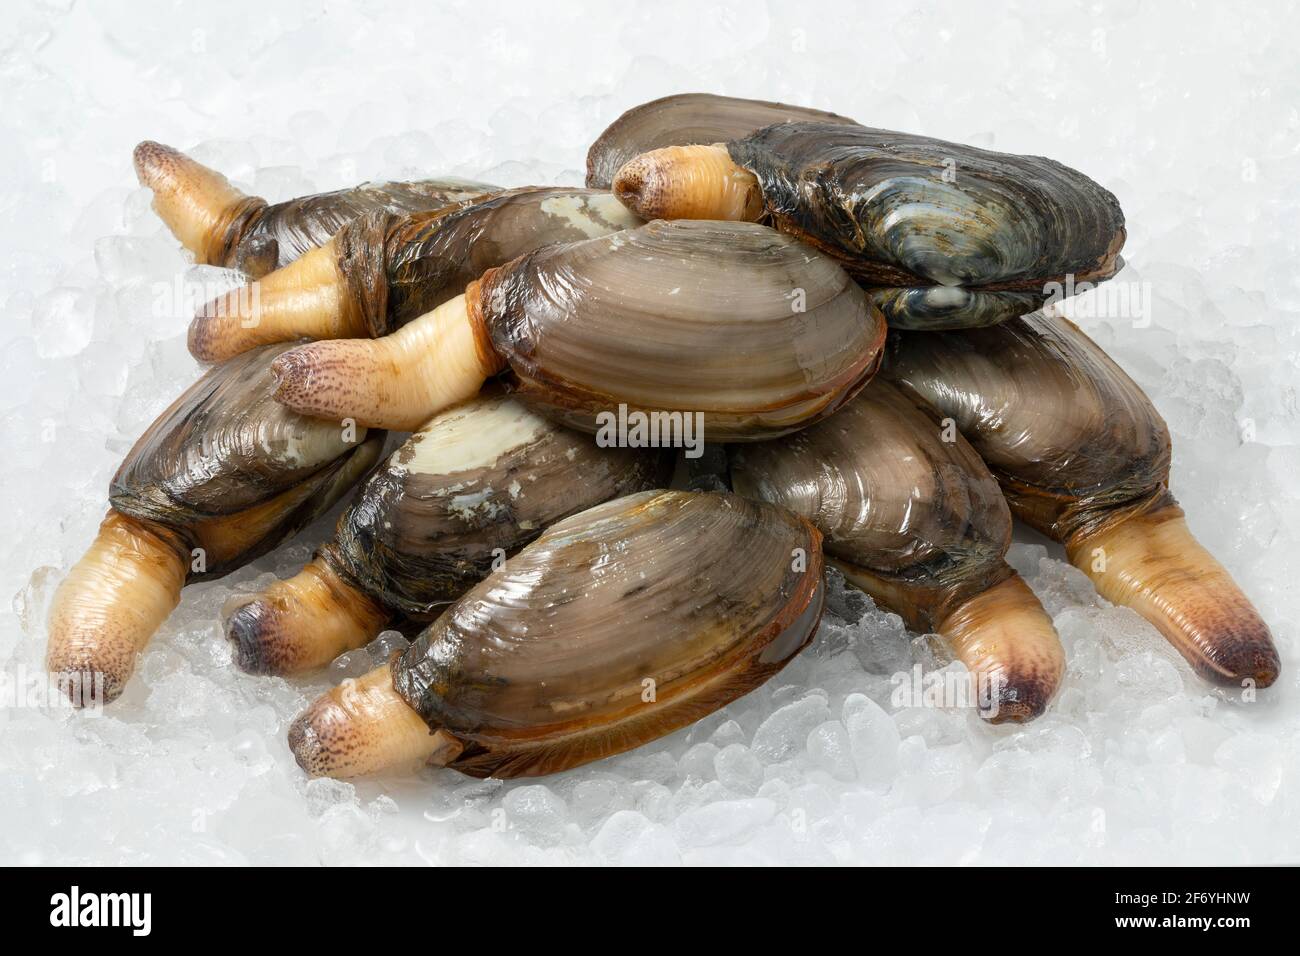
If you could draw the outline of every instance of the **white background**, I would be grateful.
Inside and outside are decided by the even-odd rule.
[[[134,182],[129,153],[145,137],[180,146],[270,200],[370,179],[456,174],[512,185],[580,182],[587,143],[627,106],[673,92],[710,91],[828,108],[867,123],[1016,152],[1043,153],[1085,171],[1118,194],[1128,217],[1125,282],[1150,294],[1150,322],[1079,314],[1079,321],[1147,389],[1175,434],[1174,489],[1199,537],[1229,566],[1273,626],[1285,663],[1279,683],[1249,707],[1213,694],[1130,612],[1101,606],[1083,577],[1030,544],[1011,555],[1052,612],[1070,655],[1070,676],[1050,715],[1026,729],[986,729],[966,713],[893,709],[877,658],[907,644],[891,618],[874,612],[850,629],[830,624],[817,645],[768,686],[702,725],[625,757],[534,785],[477,785],[448,772],[350,786],[304,782],[283,741],[286,724],[307,699],[357,660],[304,685],[242,677],[229,666],[216,615],[231,591],[294,569],[329,529],[317,526],[278,558],[189,592],[110,716],[87,719],[29,707],[0,708],[0,862],[483,862],[487,861],[1268,862],[1300,859],[1300,713],[1295,621],[1298,531],[1300,300],[1296,263],[1300,213],[1300,19],[1289,4],[1089,3],[897,3],[395,4],[52,2],[8,3],[0,27],[0,419],[3,437],[0,593],[0,657],[9,676],[39,667],[48,594],[93,534],[116,462],[147,423],[198,373],[183,344],[188,306],[163,294],[175,280],[227,282],[217,271],[190,269]]]

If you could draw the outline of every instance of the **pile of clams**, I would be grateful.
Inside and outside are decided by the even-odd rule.
[[[1271,685],[1280,669],[1269,629],[1226,571],[1197,542],[1169,489],[1169,431],[1140,388],[1075,325],[1040,309],[1059,283],[1104,281],[1120,270],[1125,220],[1114,196],[1083,174],[1042,157],[1008,155],[866,126],[831,112],[695,93],[657,100],[624,113],[590,147],[586,187],[505,188],[449,179],[370,185],[269,205],[171,148],[143,142],[134,162],[161,218],[197,261],[243,270],[251,284],[202,307],[188,331],[191,353],[212,367],[145,432],[114,477],[100,534],[60,586],[49,618],[49,671],[107,701],[121,694],[139,652],[180,599],[185,583],[226,573],[265,553],[357,487],[330,538],[298,574],[230,604],[223,617],[237,666],[253,675],[310,673],[395,626],[416,636],[382,668],[333,688],[293,722],[288,742],[307,773],[343,777],[425,762],[478,776],[546,775],[627,750],[698,720],[768,680],[814,637],[823,607],[826,564],[918,631],[938,634],[979,684],[980,715],[992,722],[1031,720],[1049,708],[1067,664],[1050,616],[1006,560],[1015,518],[1059,542],[1105,598],[1144,615],[1207,681],[1231,687]],[[680,457],[697,458],[707,440],[724,466],[717,491],[682,488]]]

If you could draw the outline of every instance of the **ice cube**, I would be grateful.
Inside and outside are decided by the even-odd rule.
[[[681,863],[680,853],[669,831],[641,814],[630,810],[620,810],[611,815],[592,840],[592,849],[607,862],[618,865],[639,866],[675,866]]]
[[[857,771],[858,779],[867,787],[878,790],[887,790],[897,775],[899,768],[899,732],[891,717],[875,702],[864,695],[853,695],[844,702],[843,721],[848,736],[850,752]]]
[[[740,743],[728,744],[714,755],[714,768],[718,782],[730,790],[740,794],[750,795],[755,793],[764,781],[763,765],[749,748]]]
[[[677,840],[683,847],[699,847],[738,842],[762,825],[772,819],[776,812],[776,805],[763,797],[741,800],[724,800],[706,804],[684,812],[676,819],[673,829]]]
[[[807,743],[807,748],[813,764],[837,779],[847,781],[856,778],[856,768],[848,731],[837,719],[819,725],[810,732]]]
[[[519,786],[509,791],[502,801],[506,822],[511,832],[526,841],[541,846],[549,846],[560,842],[566,835],[569,825],[567,804],[553,790],[543,785]]]
[[[806,697],[778,709],[760,725],[754,735],[752,748],[755,755],[766,762],[776,762],[789,759],[805,749],[809,732],[830,717],[825,698],[815,695]]]
[[[94,327],[94,298],[85,291],[67,287],[56,289],[37,300],[32,317],[32,328],[38,354],[46,359],[79,354],[91,341]]]

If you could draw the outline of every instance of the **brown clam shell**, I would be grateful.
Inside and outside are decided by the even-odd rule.
[[[753,440],[787,433],[832,413],[874,374],[885,329],[883,318],[835,261],[775,230],[752,223],[696,221],[656,222],[612,236],[542,249],[486,274],[476,288],[477,310],[494,348],[509,365],[509,380],[522,399],[575,428],[594,432],[621,407],[646,414],[701,414],[708,441]]]
[[[958,434],[945,441],[937,412],[911,390],[875,380],[834,416],[782,440],[733,447],[729,453],[732,484],[738,494],[775,503],[809,519],[823,533],[825,554],[855,567],[855,579],[878,579],[883,586],[874,592],[918,631],[934,630],[954,608],[1012,573],[1003,559],[1011,539],[1011,516],[997,482],[971,446]]]
[[[710,144],[738,139],[771,124],[797,121],[856,125],[854,121],[833,113],[768,101],[695,93],[668,96],[642,104],[626,111],[599,136],[588,151],[586,185],[608,190],[619,168],[637,155],[664,146]]]
[[[820,534],[806,521],[771,505],[720,493],[650,491],[605,503],[558,523],[446,611],[392,664],[393,686],[432,728],[451,736],[465,749],[448,766],[474,776],[525,776],[552,773],[627,750],[693,722],[753,689],[781,669],[813,636],[823,604]]]
[[[334,569],[392,609],[408,616],[428,615],[484,578],[505,555],[513,554],[555,522],[603,501],[663,485],[671,477],[673,454],[657,449],[599,448],[590,436],[570,431],[498,393],[485,395],[441,413],[414,434],[369,478],[338,523],[335,539],[321,550]]]
[[[999,479],[1016,515],[1060,541],[1080,532],[1091,534],[1135,508],[1146,509],[1166,502],[1171,446],[1167,426],[1140,387],[1095,343],[1067,319],[1036,313],[988,328],[930,333],[894,332],[890,337],[886,377],[914,389],[954,422]]]
[[[371,336],[384,335],[463,292],[467,285],[486,271],[546,245],[594,238],[642,225],[640,220],[607,192],[566,187],[542,188],[530,187],[501,193],[480,200],[407,216],[388,212],[370,214],[345,225],[336,238],[339,270],[359,306]]]
[[[290,345],[254,349],[210,370],[161,414],[131,449],[110,484],[110,503],[118,512],[155,522],[177,533],[187,545],[207,548],[206,568],[190,580],[220,576],[265,552],[332,506],[378,457],[385,433],[358,428],[350,431],[340,424],[295,414],[272,399],[271,361]]]
[[[406,182],[366,183],[352,188],[311,195],[271,204],[255,199],[249,199],[234,217],[223,240],[224,254],[217,258],[220,265],[240,269],[256,279],[297,259],[307,252],[324,244],[349,222],[373,213],[407,214],[437,209],[483,196],[499,188],[488,184],[458,179],[437,179]]]
[[[923,393],[955,421],[994,471],[1015,515],[1065,546],[1068,559],[1091,578],[1102,597],[1131,608],[1152,623],[1205,680],[1230,688],[1266,688],[1277,680],[1281,664],[1268,624],[1224,567],[1197,541],[1168,487],[1171,458],[1170,436],[1165,423],[1138,385],[1069,320],[1037,313],[990,328],[946,333],[896,333],[892,336],[888,374]]]

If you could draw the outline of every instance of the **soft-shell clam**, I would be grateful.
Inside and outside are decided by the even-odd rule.
[[[993,722],[1030,720],[1042,713],[1063,675],[1064,653],[1051,621],[1027,586],[1004,559],[1011,537],[1011,516],[996,481],[970,445],[957,434],[945,437],[937,412],[911,390],[876,380],[831,418],[779,441],[736,446],[730,453],[731,480],[737,493],[777,503],[811,520],[823,534],[826,559],[841,569],[848,580],[903,617],[910,628],[941,633],[979,681],[981,710]]]
[[[254,277],[262,276],[321,246],[346,223],[370,212],[406,213],[434,209],[484,195],[498,187],[454,178],[410,182],[366,183],[354,188],[307,196],[275,204],[241,193],[222,175],[172,148],[148,140],[135,147],[134,162],[139,182],[154,192],[153,208],[170,230],[200,263],[239,269]]]
[[[884,320],[835,261],[783,234],[757,224],[720,222],[656,222],[606,237],[546,247],[488,272],[459,296],[383,339],[316,342],[295,348],[277,359],[277,397],[297,411],[329,418],[350,417],[377,427],[415,428],[437,410],[476,393],[486,378],[507,368],[509,382],[525,402],[580,430],[596,431],[598,415],[624,410],[647,416],[700,414],[709,440],[749,440],[786,433],[832,413],[874,373],[885,329]]]
[[[313,775],[352,776],[422,757],[474,776],[529,776],[556,772],[627,750],[691,723],[745,694],[777,672],[811,639],[820,616],[824,591],[819,533],[806,520],[771,505],[721,493],[650,491],[601,504],[555,525],[459,600],[390,665],[320,697],[291,727],[290,744],[300,764]]]
[[[620,169],[613,191],[642,217],[766,220],[838,259],[870,293],[893,327],[925,329],[958,328],[992,324],[1036,309],[1072,276],[1076,282],[1095,282],[1111,277],[1123,263],[1119,255],[1125,236],[1123,215],[1115,197],[1087,176],[1046,158],[999,153],[921,136],[843,124],[783,122],[723,144],[660,148],[644,154]]]
[[[915,389],[954,421],[996,475],[1015,515],[1064,545],[1071,562],[1088,574],[1104,598],[1130,607],[1154,624],[1204,678],[1220,684],[1266,686],[1275,680],[1281,666],[1268,627],[1226,570],[1196,541],[1168,487],[1171,450],[1167,426],[1138,385],[1069,320],[1037,313],[986,329],[938,333],[896,333],[891,336],[887,375]]]
[[[190,326],[189,350],[202,361],[219,361],[257,345],[306,338],[316,339],[382,336],[461,293],[485,271],[549,244],[584,240],[639,226],[642,222],[609,193],[584,189],[531,187],[502,193],[474,202],[411,214],[375,212],[351,221],[319,249],[245,288],[237,289],[206,305]]]
[[[619,169],[626,163],[642,153],[663,147],[718,143],[738,139],[769,125],[786,122],[814,122],[856,125],[854,121],[833,113],[775,102],[694,93],[668,96],[629,109],[610,125],[593,144],[588,152],[586,184],[590,187],[609,190]]]
[[[207,373],[160,416],[132,448],[111,483],[109,511],[94,542],[57,591],[50,614],[47,665],[51,673],[85,681],[102,674],[104,699],[118,697],[133,668],[135,657],[177,603],[184,583],[220,576],[257,557],[330,507],[377,460],[384,437],[361,428],[346,428],[292,413],[271,399],[271,363],[281,348],[253,351]]]
[[[501,394],[487,394],[439,414],[391,455],[366,482],[339,520],[334,537],[297,576],[277,583],[238,608],[229,617],[227,631],[242,669],[262,673],[287,673],[322,666],[344,651],[362,646],[398,617],[427,620],[556,521],[603,501],[664,485],[672,474],[673,453],[655,449],[599,448],[589,436],[567,430]]]

